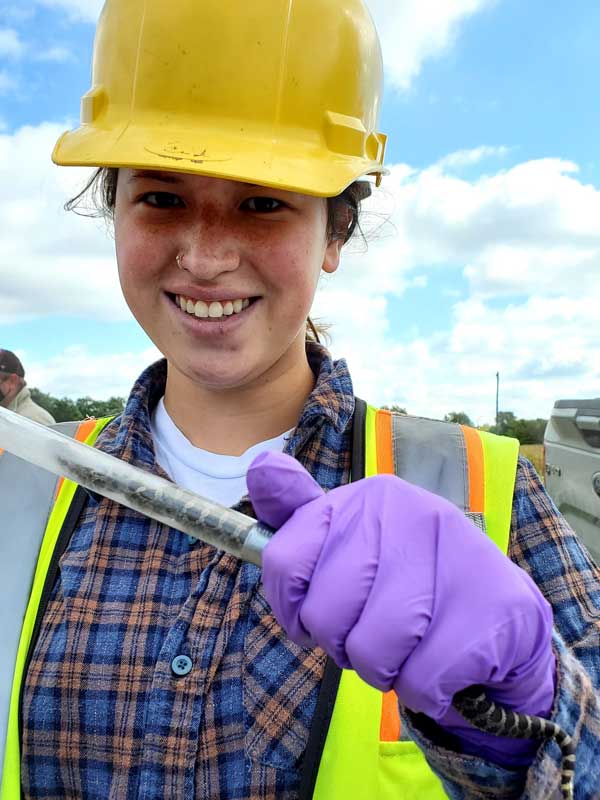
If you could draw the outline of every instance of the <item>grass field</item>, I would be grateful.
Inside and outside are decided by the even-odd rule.
[[[521,454],[530,460],[536,469],[543,482],[544,479],[543,450],[543,445],[521,445],[520,450]]]

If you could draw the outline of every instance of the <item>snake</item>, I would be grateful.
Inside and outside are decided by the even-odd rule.
[[[576,759],[575,745],[571,737],[557,724],[537,716],[520,713],[507,709],[491,700],[486,694],[484,687],[478,686],[471,686],[454,695],[453,704],[460,714],[475,727],[485,732],[510,738],[525,739],[554,740],[562,753],[561,772],[561,791],[563,800],[573,800],[574,792],[573,785]]]

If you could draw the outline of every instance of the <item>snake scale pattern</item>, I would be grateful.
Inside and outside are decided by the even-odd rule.
[[[554,740],[560,748],[562,755],[561,791],[564,800],[573,800],[573,782],[575,767],[575,747],[569,735],[554,723],[539,717],[519,713],[503,708],[489,699],[482,687],[472,686],[456,694],[453,700],[454,707],[475,727],[483,731],[512,738],[521,738]]]

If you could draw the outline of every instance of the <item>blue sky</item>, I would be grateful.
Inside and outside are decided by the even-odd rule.
[[[600,394],[598,299],[600,288],[600,160],[597,143],[600,6],[585,0],[527,0],[369,0],[382,35],[387,81],[380,127],[390,135],[388,158],[392,173],[364,216],[369,248],[351,247],[340,274],[325,283],[316,301],[316,314],[333,323],[333,353],[348,358],[359,394],[374,402],[399,402],[415,414],[439,416],[450,410],[466,410],[478,423],[492,420],[496,370],[502,374],[502,406],[524,416],[546,416],[557,397]],[[111,241],[100,223],[61,214],[60,204],[85,178],[80,170],[60,170],[48,164],[53,141],[65,126],[77,123],[80,97],[89,87],[94,21],[100,4],[94,0],[42,0],[31,2],[0,0],[0,344],[22,354],[31,384],[57,394],[106,396],[126,392],[132,379],[156,353],[119,300]],[[374,211],[390,220],[379,231]]]
[[[600,5],[583,0],[545,2],[541,0],[501,0],[490,8],[472,16],[462,25],[456,46],[444,56],[427,62],[412,90],[400,98],[396,92],[388,93],[384,121],[400,130],[392,145],[392,159],[407,161],[415,166],[426,166],[451,151],[478,147],[482,144],[500,144],[515,148],[512,161],[548,156],[576,160],[589,176],[597,175],[598,163],[597,131],[600,120],[600,107],[593,101],[597,94],[597,78],[600,61],[597,34],[600,29]]]

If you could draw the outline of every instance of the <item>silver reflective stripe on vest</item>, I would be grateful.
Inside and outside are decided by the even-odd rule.
[[[463,433],[459,425],[433,420],[397,414],[392,414],[393,457],[397,475],[407,481],[443,497],[453,503],[465,513],[469,513],[469,489],[467,456]]]
[[[0,759],[0,775],[2,771],[14,668],[20,636],[38,557],[39,550],[53,503],[57,482],[56,476],[5,452],[0,457]],[[52,427],[66,435],[74,436],[80,423],[70,423],[62,423]]]

